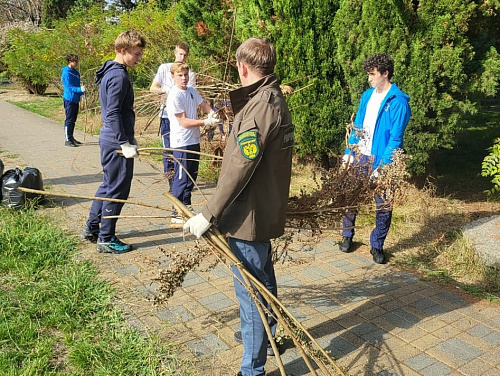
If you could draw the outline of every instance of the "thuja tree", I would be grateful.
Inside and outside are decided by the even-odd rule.
[[[438,0],[433,2],[405,1],[383,2],[342,0],[334,21],[338,61],[351,90],[351,103],[355,108],[360,92],[368,86],[362,83],[366,76],[361,68],[362,61],[372,53],[385,52],[391,54],[395,61],[395,75],[393,79],[411,98],[412,117],[405,136],[405,146],[411,157],[409,167],[412,172],[423,173],[434,150],[454,147],[456,134],[466,126],[465,115],[477,112],[478,101],[473,99],[485,95],[495,95],[499,83],[494,76],[499,60],[494,44],[497,39],[491,38],[488,43],[485,38],[471,37],[471,28],[479,28],[478,23],[486,24],[489,16],[475,2],[459,0]]]
[[[334,59],[334,31],[331,26],[332,16],[338,10],[338,1],[290,0],[275,0],[273,1],[234,1],[237,5],[238,35],[241,40],[253,35],[269,38],[276,46],[278,58],[276,70],[283,83],[292,86],[295,91],[288,99],[296,131],[296,151],[299,156],[312,156],[321,161],[323,166],[329,167],[332,155],[339,151],[331,146],[340,144],[344,137],[346,124],[351,114],[347,105],[347,92],[342,76],[342,72]]]
[[[235,51],[239,44],[234,34],[235,9],[232,0],[185,0],[180,2],[176,8],[176,14],[175,18],[179,25],[182,34],[181,38],[190,45],[191,54],[203,60],[204,62],[203,67],[206,71],[204,73],[224,81],[235,81],[237,77],[236,66],[234,56]]]

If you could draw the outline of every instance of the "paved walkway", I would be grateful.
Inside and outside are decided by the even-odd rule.
[[[337,238],[325,237],[312,248],[293,251],[293,261],[276,266],[281,300],[327,350],[353,375],[414,375],[437,376],[450,375],[491,376],[500,374],[500,308],[479,302],[416,277],[391,265],[377,265],[372,262],[366,246],[361,246],[355,253],[343,254],[334,246]],[[157,218],[137,219],[119,219],[117,233],[124,241],[133,243],[138,249],[125,255],[100,255],[90,245],[83,245],[82,256],[93,260],[102,272],[102,277],[110,281],[117,290],[119,305],[124,309],[130,324],[145,332],[154,332],[178,344],[187,353],[193,353],[199,360],[200,375],[234,375],[238,370],[242,347],[233,341],[233,333],[239,329],[238,309],[229,271],[221,264],[211,270],[190,272],[180,290],[176,292],[167,305],[153,306],[150,299],[158,286],[155,281],[161,269],[168,265],[169,259],[161,250],[185,252],[194,244],[192,237],[184,238],[179,230],[170,228],[167,220]],[[61,125],[0,101],[0,156],[4,161],[6,169],[13,168],[6,159],[6,155],[17,155],[21,164],[41,169],[47,191],[93,196],[101,180],[97,137],[86,137],[84,146],[76,148],[64,147],[63,129]],[[131,199],[167,208],[171,205],[162,195],[166,188],[159,166],[144,160],[137,160]],[[61,215],[61,221],[71,233],[77,235],[83,227],[90,205],[88,200],[57,198],[53,210]],[[295,349],[288,347],[282,356],[288,375],[307,375],[308,371]],[[163,215],[169,212],[125,204],[122,215]],[[280,375],[271,357],[267,368],[270,375]],[[196,194],[194,206],[201,205],[202,197]],[[203,186],[204,193],[209,195],[212,188]],[[84,135],[76,133],[77,139],[84,141]]]

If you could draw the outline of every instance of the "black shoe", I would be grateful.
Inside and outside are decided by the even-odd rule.
[[[242,344],[243,343],[241,330],[234,333],[234,339],[236,343]],[[269,341],[268,343],[266,352],[267,356],[275,356],[273,349]]]
[[[239,373],[235,376],[243,376],[241,372],[237,372]]]
[[[339,244],[339,250],[346,253],[350,251],[350,248],[352,244],[352,239],[353,238],[344,236],[343,235],[342,240]]]
[[[77,147],[77,143],[76,145],[72,140],[69,140],[65,141],[65,146],[72,147]]]
[[[376,263],[380,264],[384,264],[385,262],[385,255],[382,249],[379,249],[372,247],[370,251],[373,257],[373,261]]]
[[[82,145],[82,142],[79,141],[73,138],[70,140],[76,145]]]
[[[97,243],[98,237],[98,230],[97,232],[93,232],[87,227],[85,227],[80,236],[83,240],[85,240],[89,241],[93,243]]]

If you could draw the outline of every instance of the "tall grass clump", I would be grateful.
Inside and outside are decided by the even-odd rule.
[[[173,354],[171,345],[163,343],[156,337],[145,337],[127,326],[121,314],[112,304],[113,292],[109,284],[99,279],[96,268],[88,261],[76,261],[77,241],[58,228],[37,211],[31,209],[15,211],[0,207],[0,375],[188,375],[185,365]]]

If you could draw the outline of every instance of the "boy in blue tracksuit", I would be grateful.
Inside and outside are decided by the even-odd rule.
[[[63,102],[65,110],[65,146],[75,147],[81,144],[81,142],[77,141],[73,136],[75,125],[79,110],[79,102],[85,91],[85,87],[81,83],[79,71],[76,69],[78,65],[79,59],[78,55],[73,54],[69,54],[66,56],[67,66],[62,68],[61,80],[63,85]]]
[[[353,151],[350,147],[346,148],[342,162],[368,165],[367,171],[371,171],[371,179],[376,179],[378,175],[378,167],[391,162],[394,150],[403,147],[403,136],[411,114],[409,103],[409,96],[402,92],[395,84],[390,81],[394,70],[393,60],[386,54],[374,54],[365,60],[363,67],[368,76],[368,81],[372,87],[363,93],[354,122],[354,128],[348,140],[349,146],[357,144],[357,150]],[[392,210],[384,207],[384,198],[375,196],[375,201],[377,206],[376,217],[376,226],[370,236],[371,253],[375,262],[381,264],[385,262],[385,255],[383,249],[384,242],[390,227],[392,216]],[[356,216],[356,212],[350,212],[343,216],[343,223],[342,240],[338,248],[344,252],[348,252],[351,247]]]
[[[133,158],[138,156],[137,143],[134,137],[135,115],[133,108],[134,100],[134,92],[126,67],[134,68],[141,59],[146,43],[143,37],[137,31],[129,30],[120,34],[115,41],[116,56],[114,60],[108,60],[96,73],[96,82],[99,86],[99,98],[101,106],[101,116],[103,121],[99,141],[101,152],[101,162],[103,169],[103,181],[94,196],[117,199],[127,199],[130,191],[134,164]],[[97,243],[96,248],[98,252],[107,253],[123,253],[132,250],[131,245],[122,242],[115,235],[115,231],[117,219],[104,219],[103,216],[116,216],[120,214],[123,204],[108,201],[94,200],[82,236],[83,238]],[[121,148],[122,156],[115,152]]]

